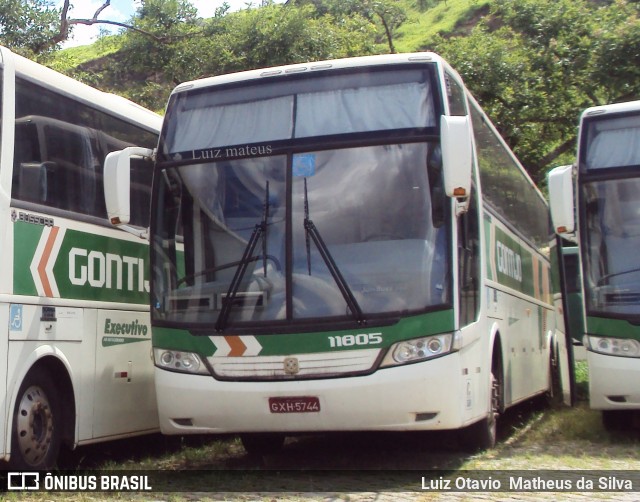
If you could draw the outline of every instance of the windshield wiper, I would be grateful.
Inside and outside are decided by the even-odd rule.
[[[632,269],[631,269],[619,272],[607,274],[600,278],[597,282],[597,286],[601,286],[608,282],[610,278],[614,277],[628,274],[633,273],[640,272],[640,268],[634,268]]]
[[[269,182],[267,179],[265,190],[265,200],[263,206],[263,213],[262,220],[256,224],[239,262],[236,271],[227,291],[214,329],[219,332],[225,328],[242,280],[250,263],[256,261],[253,255],[259,239],[262,238],[262,255],[264,275],[267,276],[267,230],[269,214]]]
[[[307,185],[307,180],[305,177],[304,182],[304,224],[306,245],[308,272],[311,276],[311,257],[310,240],[312,239],[343,297],[348,307],[358,324],[366,323],[362,310],[359,305],[348,284],[341,273],[328,248],[322,238],[317,228],[309,216],[309,207]]]

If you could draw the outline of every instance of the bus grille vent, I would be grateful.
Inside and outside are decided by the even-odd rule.
[[[373,371],[381,349],[363,349],[326,353],[317,353],[286,356],[247,356],[239,357],[213,356],[208,358],[216,377],[223,379],[240,380],[289,380],[323,378],[361,374]]]

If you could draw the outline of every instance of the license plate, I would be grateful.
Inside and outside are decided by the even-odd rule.
[[[319,398],[314,396],[301,396],[299,397],[273,397],[269,398],[269,406],[271,413],[303,413],[320,412],[320,405]]]

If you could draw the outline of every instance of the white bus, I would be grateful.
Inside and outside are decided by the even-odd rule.
[[[153,374],[148,298],[148,242],[112,227],[107,220],[104,197],[102,164],[107,153],[135,144],[150,146],[156,145],[162,118],[118,96],[106,94],[21,57],[0,46],[1,104],[0,159],[0,321],[0,369],[4,375],[0,389],[0,457],[14,469],[48,469],[56,465],[59,449],[159,430]],[[135,164],[132,177],[132,228],[148,228],[152,165]]]
[[[578,140],[577,166],[560,166],[549,173],[549,188],[554,225],[559,234],[575,238],[578,243],[580,254],[585,331],[583,342],[586,349],[589,372],[589,398],[591,408],[602,411],[604,426],[614,429],[640,425],[640,253],[640,205],[636,188],[640,188],[640,101],[588,108],[581,115]]]
[[[434,53],[417,53],[316,62],[221,76],[179,85],[171,95],[157,152],[151,218],[151,301],[155,371],[161,430],[167,434],[239,433],[247,450],[262,451],[281,446],[285,435],[321,431],[466,429],[468,442],[483,448],[495,444],[496,419],[506,408],[552,389],[551,371],[559,370],[568,382],[566,341],[552,299],[549,213],[544,199],[451,67]],[[108,211],[113,222],[127,223],[128,194],[106,181]],[[127,158],[154,153],[140,149],[111,154],[104,169],[106,180],[126,179]]]

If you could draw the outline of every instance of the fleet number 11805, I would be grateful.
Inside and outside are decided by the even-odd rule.
[[[331,348],[342,347],[376,345],[382,343],[382,333],[365,333],[353,335],[353,334],[338,336],[328,336],[329,342]]]

